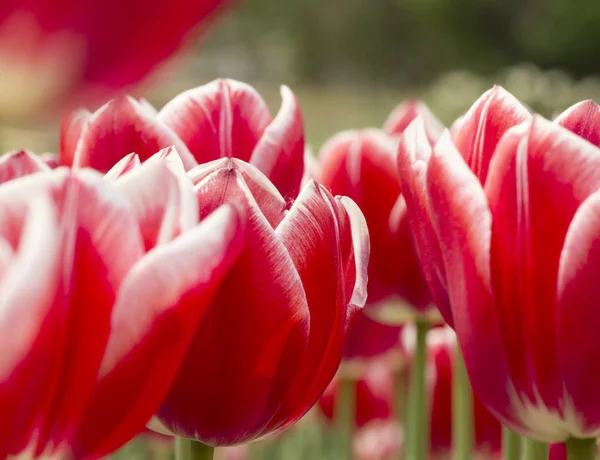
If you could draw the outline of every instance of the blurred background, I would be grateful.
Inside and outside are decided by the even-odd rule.
[[[249,82],[255,86],[276,112],[279,102],[279,85],[284,83],[292,87],[300,99],[306,119],[308,140],[315,151],[334,132],[342,129],[382,124],[390,110],[405,97],[421,97],[445,123],[449,123],[467,109],[481,93],[495,83],[501,84],[533,109],[548,117],[577,101],[588,98],[600,100],[600,62],[597,51],[600,40],[600,3],[595,0],[344,0],[304,0],[300,2],[285,2],[273,0],[243,0],[237,7],[226,12],[188,52],[162,68],[137,93],[159,107],[179,92],[218,77],[229,77]],[[22,123],[4,128],[1,143],[3,150],[28,148],[37,152],[57,151],[56,120],[40,123]]]

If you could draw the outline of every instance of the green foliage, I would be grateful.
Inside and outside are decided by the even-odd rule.
[[[600,72],[600,62],[597,58],[596,48],[600,35],[600,2],[593,0],[307,0],[296,2],[285,2],[274,0],[245,0],[231,16],[230,27],[238,42],[253,43],[259,48],[267,41],[275,40],[289,50],[293,73],[305,81],[382,81],[390,83],[424,84],[443,71],[462,68],[489,75],[506,66],[518,62],[530,62],[543,68],[561,68],[576,76]]]

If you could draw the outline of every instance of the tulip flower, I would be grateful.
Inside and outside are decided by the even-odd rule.
[[[330,189],[332,193],[348,196],[355,200],[365,215],[371,239],[371,257],[369,267],[368,303],[375,305],[395,297],[402,299],[405,303],[405,309],[411,310],[424,311],[432,307],[428,290],[413,248],[403,198],[400,193],[400,182],[395,164],[396,144],[393,139],[379,130],[369,129],[361,131],[348,131],[336,135],[324,145],[319,156],[321,183]]]
[[[315,403],[333,377],[341,360],[344,336],[351,317],[365,302],[369,245],[366,225],[358,207],[348,197],[333,198],[326,189],[314,182],[309,182],[290,206],[269,180],[257,168],[239,159],[223,158],[194,168],[189,174],[196,187],[200,214],[202,218],[223,204],[233,204],[246,216],[245,237],[241,254],[230,270],[197,328],[185,360],[171,389],[157,415],[159,424],[152,427],[213,446],[238,444],[282,430],[296,421]]]
[[[593,144],[564,128],[562,123],[585,136],[595,132],[585,120],[598,112],[578,109],[552,123],[540,117],[523,116],[520,124],[495,137],[483,137],[484,127],[515,124],[508,119],[516,114],[516,104],[507,102],[506,92],[494,88],[492,97],[503,94],[505,107],[513,108],[495,124],[489,110],[468,146],[475,146],[476,156],[445,134],[432,149],[427,141],[422,124],[417,120],[405,132],[398,159],[404,189],[412,198],[407,203],[413,229],[418,228],[421,254],[431,255],[428,280],[436,280],[440,293],[445,288],[455,328],[474,390],[481,400],[504,424],[523,435],[544,442],[566,442],[574,458],[593,458],[594,439],[600,432],[600,399],[594,385],[594,371],[590,366],[600,355],[593,327],[595,298],[594,281],[597,270],[596,228],[600,171],[600,150]],[[473,123],[468,114],[463,124]]]
[[[430,395],[429,423],[430,429],[430,456],[434,458],[448,458],[452,448],[452,411],[453,361],[456,349],[456,338],[454,333],[449,327],[433,328],[427,336],[427,390]],[[355,435],[355,450],[359,438],[366,437],[361,433],[366,427],[373,438],[376,426],[384,430],[393,425],[394,406],[396,397],[394,389],[394,369],[388,360],[378,358],[360,368],[362,372],[357,382],[354,397],[354,407],[355,425],[358,430]],[[475,397],[473,409],[475,436],[474,451],[488,458],[499,456],[501,445],[501,424]],[[339,394],[339,379],[335,378],[319,400],[319,407],[328,422],[334,419],[335,412],[335,399]],[[411,329],[409,325],[404,335],[406,348],[409,352],[409,359],[414,350],[414,338],[410,335]],[[364,440],[360,442],[363,452],[367,450]]]
[[[169,57],[186,43],[198,26],[203,27],[227,2],[223,0],[180,0],[173,2],[159,0],[151,2],[110,0],[82,2],[78,1],[34,0],[26,2],[3,2],[0,6],[0,87],[2,91],[0,99],[0,118],[21,117],[84,103],[95,103],[109,95],[139,82],[152,72],[159,63]]]
[[[186,170],[220,158],[238,158],[250,163],[267,176],[287,200],[293,200],[298,195],[305,171],[304,125],[298,100],[288,87],[281,87],[282,105],[278,114],[273,119],[265,102],[254,88],[244,83],[226,79],[220,79],[178,95],[158,112],[146,102],[123,96],[108,103],[93,114],[85,110],[78,110],[63,120],[61,131],[60,163],[67,166],[90,167],[105,172],[130,153],[135,152],[142,162],[161,149],[174,146],[180,154]]]
[[[401,326],[397,326],[384,324],[373,319],[362,310],[356,314],[351,324],[345,341],[343,357],[346,362],[359,361],[363,361],[375,358],[394,351],[401,352]]]
[[[354,419],[354,428],[360,429],[377,420],[382,421],[394,419],[395,403],[394,376],[395,370],[386,359],[379,358],[372,360],[360,367],[360,375],[355,383],[352,406],[355,412],[351,415]],[[318,405],[320,411],[327,421],[333,422],[335,417],[336,400],[339,395],[339,375],[330,384],[319,400]]]
[[[0,186],[0,298],[3,358],[0,364],[3,384],[0,388],[0,457],[23,455],[29,457],[98,458],[111,452],[139,433],[165,397],[184,358],[194,332],[216,291],[242,250],[243,220],[231,206],[224,206],[198,224],[193,187],[183,172],[178,175],[159,161],[153,161],[113,183],[91,170],[72,171],[62,168],[13,180]]]

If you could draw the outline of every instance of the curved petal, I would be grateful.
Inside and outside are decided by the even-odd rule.
[[[366,221],[360,209],[350,198],[337,196],[335,200],[338,208],[338,226],[340,237],[341,260],[343,265],[345,298],[353,310],[361,309],[365,304],[367,300],[368,265],[370,257],[370,239]]]
[[[453,133],[453,139],[456,147],[472,170],[484,185],[487,178],[490,161],[498,143],[504,133],[510,128],[532,117],[527,109],[511,94],[499,86],[495,86],[480,97],[463,117]]]
[[[196,167],[188,173],[197,189],[205,189],[213,186],[211,180],[204,185],[202,181],[218,170],[225,169],[238,171],[241,175],[245,183],[264,216],[274,229],[281,221],[284,217],[287,205],[284,199],[275,187],[260,171],[250,164],[237,159],[224,158]]]
[[[406,212],[414,244],[414,250],[418,257],[422,271],[434,301],[446,323],[453,327],[452,312],[448,295],[446,276],[446,270],[437,234],[433,224],[431,206],[426,188],[426,180],[428,164],[432,153],[432,149],[427,137],[422,119],[418,117],[405,131],[399,143],[398,158],[399,175]]]
[[[23,215],[12,214],[11,218],[21,220],[14,225],[19,231],[18,239],[19,249],[11,258],[10,264],[3,269],[0,281],[0,334],[3,353],[0,362],[0,409],[3,415],[0,419],[0,455],[4,458],[11,454],[17,454],[29,444],[34,425],[48,405],[52,390],[47,380],[56,359],[53,345],[59,334],[58,319],[53,308],[59,287],[61,242],[57,211],[49,197],[40,194],[24,204]],[[3,219],[9,217],[5,212],[6,194],[0,200]],[[2,231],[8,228],[2,225]]]
[[[159,112],[158,119],[175,132],[187,146],[199,164],[205,163],[223,157],[236,157],[248,162],[257,143],[271,120],[271,116],[267,105],[254,88],[244,83],[228,79],[219,79],[205,85],[183,92],[172,100]]]
[[[59,155],[59,164],[62,166],[72,166],[73,164],[74,156],[84,127],[92,116],[91,112],[85,109],[77,109],[62,119],[60,124]]]
[[[599,295],[596,288],[597,276],[600,264],[600,193],[597,191],[586,200],[577,211],[567,232],[563,249],[561,254],[558,275],[556,323],[557,341],[557,354],[560,368],[568,397],[570,413],[576,417],[572,435],[585,435],[598,432],[600,428],[600,398],[593,382],[598,370],[593,364],[600,355],[600,347],[597,338],[597,329],[593,326],[597,324]]]
[[[61,248],[60,289],[55,300],[54,313],[59,319],[57,330],[60,334],[53,345],[54,357],[54,374],[44,380],[52,389],[52,402],[45,412],[43,424],[40,428],[38,442],[38,454],[59,444],[73,435],[75,424],[83,412],[91,393],[109,334],[111,313],[118,287],[132,266],[141,256],[143,251],[136,223],[125,200],[111,190],[101,176],[89,170],[67,178],[53,193],[60,212],[62,244]]]
[[[403,257],[401,243],[390,230],[389,221],[390,214],[400,194],[400,184],[395,160],[396,150],[396,142],[379,130],[369,129],[361,132],[343,133],[335,137],[324,146],[320,155],[321,171],[321,180],[334,194],[347,196],[356,202],[362,211],[368,225],[371,244],[369,271],[369,303],[376,303],[392,295],[401,293],[405,282],[394,264]]]
[[[298,195],[305,168],[304,161],[305,146],[304,133],[304,124],[300,106],[296,97],[288,87],[282,85],[281,90],[282,104],[279,112],[264,132],[253,151],[249,162],[266,175],[286,199],[291,200],[295,199]]]
[[[508,133],[499,145],[494,159],[486,190],[493,218],[492,235],[492,275],[498,315],[501,320],[509,360],[513,362],[520,358],[511,355],[518,351],[522,360],[518,367],[512,366],[513,380],[529,390],[528,395],[532,403],[540,397],[546,407],[561,413],[563,389],[556,354],[556,292],[557,276],[562,249],[569,226],[581,202],[598,188],[600,181],[600,152],[597,148],[565,129],[540,117],[535,117],[532,122]]]
[[[234,168],[223,168],[206,177],[199,185],[197,193],[201,217],[207,216],[224,203],[232,204],[246,216],[246,229],[242,252],[229,272],[198,327],[183,365],[158,415],[165,426],[174,433],[201,440],[212,445],[224,445],[245,442],[258,436],[279,407],[287,389],[295,376],[297,366],[305,350],[308,333],[309,312],[301,280],[288,252],[258,208],[240,172]]]
[[[168,161],[148,161],[118,181],[115,185],[130,201],[133,213],[138,224],[147,250],[171,240],[181,233],[193,227],[198,221],[198,208],[194,189],[192,183],[183,171],[176,173],[168,165]]]
[[[490,268],[490,248],[492,218],[482,186],[451,142],[449,133],[445,133],[436,145],[427,170],[427,187],[434,227],[439,237],[440,247],[446,270],[446,277],[454,324],[471,382],[475,391],[486,405],[493,410],[506,423],[515,423],[511,401],[511,384],[506,355],[494,306]]]
[[[130,153],[117,162],[105,175],[105,180],[112,181],[116,180],[128,172],[140,166],[141,162],[138,155],[135,153]]]
[[[142,162],[163,148],[174,146],[180,155],[186,169],[190,169],[197,164],[186,146],[168,127],[164,125],[155,117],[149,114],[144,106],[131,97],[125,96],[114,100],[106,104],[96,112],[92,116],[83,128],[73,159],[73,167],[90,167],[105,173],[111,169],[117,162],[130,153],[136,153]]]
[[[76,439],[75,456],[100,457],[115,450],[139,432],[157,409],[169,390],[197,327],[217,290],[242,249],[243,233],[241,222],[237,214],[231,207],[226,206],[217,210],[196,227],[173,241],[153,250],[132,268],[122,285],[113,311],[111,334],[92,399],[80,424]]]
[[[600,106],[590,99],[576,104],[563,112],[553,121],[588,141],[598,147],[600,147]]]
[[[0,157],[0,184],[4,183],[23,176],[43,171],[48,171],[51,169],[36,155],[25,150],[6,153]]]
[[[351,293],[345,293],[344,269],[340,247],[340,234],[337,205],[325,188],[313,182],[308,184],[302,191],[292,207],[276,230],[277,235],[287,249],[302,281],[310,312],[310,334],[306,351],[301,360],[296,363],[297,372],[281,407],[269,425],[269,429],[281,429],[294,423],[308,411],[325,389],[333,377],[341,360]],[[352,229],[348,225],[345,230],[349,233]]]
[[[409,99],[400,103],[390,114],[383,127],[383,131],[390,135],[401,135],[415,118],[420,117],[423,119],[429,142],[433,143],[437,141],[441,135],[444,129],[443,125],[424,103],[415,99]]]

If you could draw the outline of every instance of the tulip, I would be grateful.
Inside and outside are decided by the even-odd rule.
[[[321,150],[319,157],[321,183],[330,189],[332,193],[348,196],[354,199],[365,215],[371,239],[371,256],[369,267],[368,303],[374,305],[395,297],[403,300],[405,309],[425,312],[432,307],[429,294],[412,245],[403,198],[400,193],[400,184],[395,162],[396,144],[391,137],[376,129],[368,129],[361,131],[349,131],[338,134],[328,141]]]
[[[158,112],[146,102],[123,96],[108,103],[93,114],[85,110],[76,111],[64,119],[61,127],[60,160],[62,165],[77,167],[89,167],[106,172],[126,155],[135,152],[142,162],[161,149],[174,146],[180,154],[186,170],[220,158],[238,158],[250,163],[266,175],[288,201],[296,199],[305,173],[305,155],[304,128],[301,110],[297,99],[288,87],[281,87],[282,105],[276,117],[272,118],[266,103],[250,85],[232,80],[221,79],[182,93],[169,102]]]
[[[168,392],[200,320],[241,249],[243,222],[234,209],[226,205],[198,225],[193,187],[182,171],[179,175],[159,161],[153,161],[114,183],[89,170],[72,172],[65,168],[13,180],[0,186],[0,298],[3,358],[0,364],[3,384],[0,388],[0,457],[23,454],[27,457],[98,458],[112,452],[140,432]]]
[[[600,168],[600,151],[596,146],[566,129],[561,124],[587,137],[593,135],[597,109],[591,111],[577,107],[553,123],[538,116],[530,117],[503,91],[497,88],[482,97],[503,98],[504,118],[495,118],[500,111],[491,107],[475,126],[479,128],[469,136],[475,142],[454,144],[446,133],[432,149],[427,141],[422,124],[418,120],[405,131],[399,157],[402,186],[411,196],[407,203],[413,229],[417,229],[420,253],[431,257],[425,272],[443,298],[445,293],[471,382],[482,402],[507,426],[525,436],[544,442],[567,442],[570,458],[593,458],[595,446],[593,440],[600,432],[600,399],[593,384],[595,377],[590,365],[600,356],[593,328],[595,298],[593,284],[597,267],[596,230]],[[498,126],[507,127],[519,118],[521,123],[499,135],[486,137],[481,134],[487,129],[498,134]],[[462,124],[467,130],[473,119],[468,113]]]
[[[386,359],[379,358],[371,361],[361,367],[359,376],[356,381],[352,404],[354,411],[351,415],[354,420],[354,427],[359,430],[375,421],[383,421],[393,419],[395,409],[394,370]],[[335,418],[336,400],[340,394],[340,379],[338,375],[330,384],[318,401],[320,411],[327,421],[332,422]]]
[[[181,0],[174,2],[159,0],[151,2],[110,0],[85,2],[52,0],[48,1],[35,0],[27,2],[3,2],[0,6],[0,86],[2,93],[0,100],[0,118],[22,117],[84,103],[96,103],[108,95],[139,82],[188,41],[197,26],[204,26],[227,2],[223,0]]]
[[[387,135],[383,130],[369,129],[358,131],[348,131],[337,134],[324,145],[319,155],[320,179],[335,194],[345,195],[354,199],[365,215],[371,239],[371,256],[369,267],[368,304],[372,313],[379,321],[401,323],[409,319],[416,319],[420,324],[420,331],[425,336],[431,315],[437,316],[414,249],[396,165],[397,137],[407,120],[421,112],[430,113],[424,105],[408,102],[395,109],[386,125]],[[427,126],[433,140],[439,133],[439,124],[431,114],[432,123]],[[412,391],[419,391],[424,376],[414,372],[416,381],[411,384]],[[414,410],[415,414],[423,412],[426,402],[411,396],[411,402],[424,406]],[[413,432],[424,440],[424,429]],[[395,301],[394,307],[388,308],[387,303],[391,300]],[[414,460],[422,460],[417,453]]]
[[[362,310],[356,314],[349,328],[344,347],[343,356],[345,362],[351,365],[354,361],[367,361],[396,351],[401,352],[401,326],[387,325],[374,320]]]
[[[193,169],[189,173],[196,187],[200,216],[204,217],[226,202],[235,205],[246,217],[245,237],[241,254],[230,270],[197,328],[184,362],[172,387],[151,427],[212,446],[239,444],[283,430],[302,417],[317,400],[333,377],[342,357],[342,347],[347,326],[354,312],[363,306],[366,298],[366,283],[369,246],[366,225],[358,208],[349,198],[341,197],[333,198],[325,188],[314,182],[307,183],[291,206],[268,179],[257,168],[239,159],[222,158]]]

